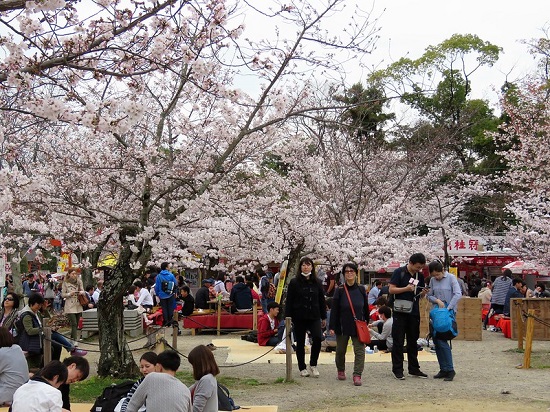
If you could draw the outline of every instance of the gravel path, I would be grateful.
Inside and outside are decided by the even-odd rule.
[[[332,365],[319,365],[320,378],[299,378],[295,362],[293,366],[294,382],[281,383],[285,375],[285,364],[251,364],[235,367],[222,367],[222,375],[259,381],[259,386],[248,386],[244,389],[229,389],[237,404],[246,405],[274,404],[279,406],[279,411],[316,411],[331,410],[360,411],[371,409],[375,403],[377,410],[392,411],[422,411],[427,410],[448,411],[479,411],[486,408],[490,411],[521,411],[550,410],[550,369],[519,369],[515,367],[522,362],[523,354],[516,352],[517,342],[506,338],[499,332],[483,331],[483,341],[453,341],[453,356],[457,374],[453,382],[443,382],[432,378],[439,370],[437,362],[421,362],[421,369],[430,376],[428,380],[409,377],[402,382],[393,378],[390,363],[366,363],[362,387],[354,387],[350,379],[343,381],[336,380],[336,368]],[[191,336],[185,330],[182,336],[178,337],[178,350],[185,355],[197,344],[208,344],[217,338],[211,334]],[[219,364],[224,366],[228,349],[219,348],[214,353]],[[534,352],[550,351],[550,342],[534,342]],[[184,359],[181,369],[190,371],[190,366]],[[98,358],[92,353],[87,356],[92,363]],[[227,335],[223,337],[241,339],[238,336]],[[137,342],[131,346],[136,348],[144,342]],[[347,363],[347,370],[352,370],[352,363]],[[144,351],[135,351],[137,358]],[[171,337],[166,338],[171,343]]]

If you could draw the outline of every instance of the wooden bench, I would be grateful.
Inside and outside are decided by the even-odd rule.
[[[257,307],[254,307],[251,312],[237,312],[232,314],[221,311],[221,302],[218,306],[216,313],[208,314],[194,314],[183,319],[183,328],[190,329],[193,336],[198,332],[204,329],[209,330],[217,330],[217,335],[221,335],[221,329],[247,329],[256,330],[257,328],[258,317],[261,316],[262,312],[258,313]]]

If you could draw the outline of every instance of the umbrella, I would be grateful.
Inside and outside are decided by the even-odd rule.
[[[510,263],[502,267],[503,270],[507,269],[511,270],[513,274],[531,274],[538,275],[539,271],[537,267],[533,264],[524,262],[524,261],[519,260]]]

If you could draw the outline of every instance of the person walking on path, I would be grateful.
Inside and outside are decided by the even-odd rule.
[[[349,340],[352,340],[354,352],[353,385],[358,386],[362,385],[361,377],[364,369],[365,357],[365,344],[359,341],[351,306],[353,303],[353,309],[358,320],[367,320],[369,313],[368,298],[364,287],[357,283],[358,267],[353,263],[346,263],[341,270],[344,275],[345,282],[335,290],[331,312],[329,330],[330,335],[336,335],[336,352],[335,361],[337,369],[337,380],[346,380],[345,367],[345,357]]]
[[[79,301],[78,296],[80,294],[85,295],[86,293],[84,289],[82,281],[78,273],[78,269],[74,268],[69,268],[63,282],[62,289],[62,297],[65,299],[64,312],[69,320],[71,327],[71,338],[74,346],[78,346],[77,338],[78,324],[83,312],[83,308]]]

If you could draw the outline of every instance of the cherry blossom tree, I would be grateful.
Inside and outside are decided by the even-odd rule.
[[[3,37],[4,57],[0,66],[3,99],[0,186],[3,196],[0,211],[3,222],[9,222],[9,230],[3,233],[3,243],[22,241],[19,233],[44,236],[44,248],[49,237],[63,239],[65,248],[79,251],[84,257],[83,266],[95,267],[102,251],[115,249],[119,254],[118,262],[108,277],[98,306],[101,355],[98,374],[128,376],[136,371],[122,331],[122,297],[135,275],[152,261],[189,258],[193,253],[219,249],[234,261],[255,255],[254,247],[264,244],[260,258],[277,258],[303,241],[291,231],[271,239],[266,236],[281,220],[268,221],[255,204],[255,214],[238,215],[264,178],[254,166],[262,161],[266,152],[298,133],[289,120],[326,109],[308,98],[326,87],[314,79],[318,70],[339,79],[345,77],[338,53],[360,55],[369,51],[373,38],[368,15],[353,9],[350,27],[339,37],[329,36],[330,16],[347,11],[342,0],[296,6],[267,1],[258,6],[214,0],[154,2],[93,2],[93,10],[78,2],[47,1],[19,3],[4,9],[3,23],[10,32]],[[249,40],[243,37],[243,17],[263,19],[281,30],[276,38]],[[296,210],[270,203],[266,216],[281,217],[294,228],[299,214],[313,221],[308,205]],[[259,92],[246,92],[235,86],[237,77],[252,77]],[[281,193],[290,192],[293,179],[285,179]]]
[[[550,225],[548,201],[550,194],[549,167],[548,163],[550,138],[550,103],[546,81],[536,81],[531,79],[508,95],[503,101],[503,109],[509,119],[503,129],[503,133],[495,136],[503,149],[502,154],[509,168],[503,177],[503,182],[511,188],[508,194],[508,209],[517,217],[516,224],[510,226],[509,241],[527,260],[535,260],[544,265],[549,265]]]

